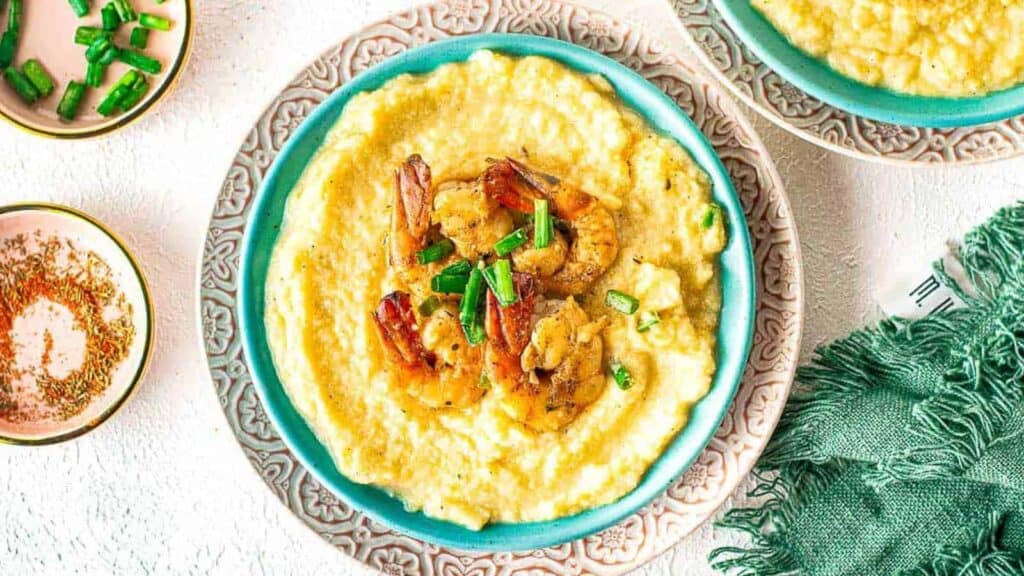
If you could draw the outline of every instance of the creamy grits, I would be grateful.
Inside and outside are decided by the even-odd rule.
[[[427,75],[397,77],[378,90],[353,97],[290,196],[267,278],[266,325],[275,366],[291,400],[332,455],[339,470],[353,481],[376,485],[401,498],[408,508],[476,529],[492,522],[540,521],[568,515],[616,500],[631,491],[687,419],[691,406],[707,393],[716,368],[714,350],[720,302],[717,258],[727,239],[721,215],[712,206],[710,180],[677,142],[654,132],[640,117],[622,105],[605,79],[580,74],[544,57],[513,58],[482,50],[463,63],[445,65]],[[563,429],[541,433],[511,416],[493,389],[467,408],[430,408],[405,392],[403,380],[387,362],[371,313],[381,298],[401,282],[389,268],[387,241],[396,167],[412,154],[420,154],[432,170],[434,183],[474,178],[488,166],[488,158],[527,157],[532,164],[597,198],[616,218],[620,249],[614,262],[579,303],[591,318],[605,317],[603,360],[616,357],[629,369],[634,385],[623,391],[606,375],[600,396]],[[638,314],[626,315],[604,306],[605,292],[615,287],[637,297],[642,311],[659,311],[661,321],[645,333],[637,331]]]
[[[915,95],[955,97],[977,96],[1016,85],[1024,81],[1024,4],[1019,0],[751,0],[752,5],[763,14],[796,46],[813,56],[822,59],[839,72],[861,82]]]

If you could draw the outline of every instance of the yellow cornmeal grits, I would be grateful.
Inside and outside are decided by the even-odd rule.
[[[956,97],[980,95],[1024,82],[1024,3],[1020,0],[751,0],[752,5],[761,12],[796,46],[812,55],[823,59],[838,72],[865,83],[915,95]]]
[[[691,405],[707,393],[715,370],[715,335],[721,296],[715,261],[727,238],[719,216],[710,227],[703,227],[711,197],[710,181],[678,143],[658,135],[619,102],[605,80],[579,74],[545,58],[515,59],[484,51],[464,63],[446,65],[427,75],[398,77],[380,89],[352,99],[289,198],[283,228],[273,252],[267,283],[266,324],[276,368],[293,402],[332,455],[340,471],[356,482],[376,484],[401,498],[408,507],[476,529],[491,521],[531,521],[555,518],[614,501],[632,490],[672,437],[685,425]],[[607,315],[611,322],[604,332],[606,357],[622,358],[634,376],[634,387],[620,391],[609,376],[603,395],[562,431],[541,434],[510,418],[492,393],[467,409],[428,409],[402,390],[402,382],[390,372],[369,314],[392,285],[386,247],[394,169],[411,154],[420,153],[432,169],[434,183],[475,177],[487,167],[487,159],[521,154],[527,149],[531,164],[599,198],[615,215],[621,247],[619,257],[581,304],[592,317]],[[612,287],[629,289],[646,309],[661,311],[662,322],[646,333],[636,331],[636,317],[613,312],[602,304],[603,294]]]

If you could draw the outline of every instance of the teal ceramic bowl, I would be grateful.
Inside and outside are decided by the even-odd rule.
[[[317,479],[352,506],[388,527],[429,542],[466,550],[526,550],[569,542],[613,525],[649,502],[685,471],[709,441],[727,411],[744,371],[752,335],[755,293],[751,246],[742,209],[722,162],[696,126],[664,93],[624,66],[581,47],[551,39],[522,35],[479,35],[435,42],[398,55],[360,74],[320,105],[292,136],[271,167],[255,201],[243,243],[238,307],[245,352],[257,390],[277,430],[294,454]],[[276,373],[265,335],[264,310],[266,272],[288,195],[349,100],[357,93],[374,90],[399,74],[429,72],[444,63],[463,61],[482,48],[513,55],[542,55],[582,72],[602,74],[614,86],[622,100],[658,129],[681,143],[713,180],[715,202],[720,204],[727,218],[729,241],[720,258],[723,298],[717,349],[718,368],[710,393],[694,407],[688,424],[674,439],[632,492],[612,504],[548,522],[491,524],[476,532],[405,509],[400,500],[373,486],[354,483],[339,472],[331,458],[289,400]]]
[[[835,107],[866,118],[902,125],[944,128],[976,125],[1001,120],[1024,113],[1024,84],[978,97],[952,98],[913,96],[865,84],[849,78],[837,72],[821,60],[811,56],[793,45],[762,14],[752,7],[750,0],[714,0],[715,5],[743,43],[780,76],[809,94]]]

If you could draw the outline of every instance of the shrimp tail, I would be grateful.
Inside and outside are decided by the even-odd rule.
[[[395,172],[394,185],[393,209],[391,227],[391,260],[394,265],[408,265],[412,263],[415,252],[424,248],[431,223],[431,212],[433,204],[433,191],[431,183],[431,170],[419,154],[413,154]]]
[[[545,194],[518,171],[516,165],[524,169],[524,165],[508,157],[506,160],[494,161],[483,174],[483,190],[486,195],[494,199],[503,206],[522,212],[533,212],[533,200],[543,198]]]
[[[520,365],[520,357],[530,340],[531,328],[531,318],[537,291],[537,287],[534,277],[528,273],[513,273],[513,281],[517,296],[517,302],[502,308],[493,292],[488,291],[486,307],[485,327],[488,338],[488,351],[496,378],[503,382],[523,382],[527,378]]]
[[[383,297],[375,310],[373,317],[380,341],[390,360],[407,369],[416,369],[427,368],[433,365],[435,361],[434,355],[427,351],[423,344],[412,308],[409,294],[401,291],[394,291]]]

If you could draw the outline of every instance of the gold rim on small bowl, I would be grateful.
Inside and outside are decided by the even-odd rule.
[[[193,0],[172,0],[161,5],[168,6],[173,2],[182,2],[183,18],[181,18],[182,36],[173,61],[167,70],[163,78],[153,91],[146,95],[141,102],[129,111],[121,115],[96,124],[76,128],[75,122],[65,124],[66,128],[55,129],[40,122],[34,122],[14,114],[0,101],[0,117],[13,126],[29,134],[61,140],[87,140],[107,135],[134,123],[148,112],[157,108],[176,86],[191,55],[194,41],[194,11]],[[58,83],[51,98],[60,98],[65,83]],[[99,13],[98,6],[93,6],[93,13]],[[109,83],[102,88],[90,90],[105,90]],[[42,55],[26,55],[35,58]]]
[[[0,444],[23,446],[39,446],[59,443],[76,438],[94,430],[108,420],[123,407],[134,394],[147,371],[151,360],[155,333],[154,309],[150,289],[143,271],[121,237],[106,225],[95,218],[77,209],[62,205],[42,202],[18,203],[0,206],[0,217],[19,212],[49,212],[79,220],[99,231],[111,241],[124,258],[138,284],[144,306],[145,328],[145,339],[141,347],[141,357],[127,385],[100,413],[69,430],[60,430],[51,435],[30,438],[12,437],[0,432]]]

